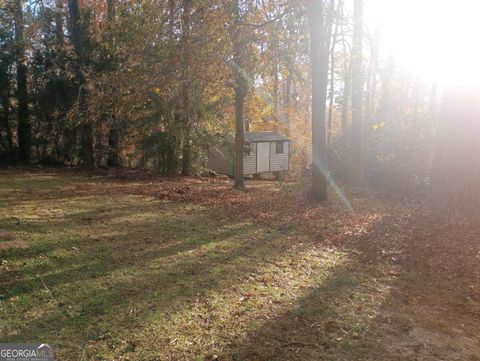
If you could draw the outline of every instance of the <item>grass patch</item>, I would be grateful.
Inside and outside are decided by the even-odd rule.
[[[210,184],[194,181],[203,199],[170,199],[164,182],[134,181],[44,173],[3,172],[0,183],[0,230],[8,233],[10,241],[23,242],[27,247],[0,248],[0,342],[46,342],[55,344],[60,360],[209,360],[217,358],[231,360],[354,359],[365,350],[365,337],[391,296],[391,285],[397,278],[388,262],[362,262],[346,250],[330,246],[315,234],[303,232],[302,226],[269,226],[267,210],[262,210],[263,221],[222,211],[220,207],[228,208],[230,193],[223,192],[220,201],[205,202],[208,191],[214,197],[225,184]],[[284,186],[274,183],[255,181],[256,192],[298,193],[295,184]],[[346,232],[345,224],[319,219],[316,228],[332,234]],[[248,193],[249,203],[244,204],[240,194],[231,191],[239,210],[255,205],[255,192]],[[175,181],[175,194],[183,197],[182,183],[189,180]],[[411,329],[403,325],[406,333]]]

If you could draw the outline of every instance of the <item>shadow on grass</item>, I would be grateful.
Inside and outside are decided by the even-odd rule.
[[[358,261],[349,259],[344,263],[336,267],[326,278],[318,282],[318,287],[309,292],[298,300],[289,310],[271,320],[267,321],[259,330],[252,331],[241,344],[236,347],[228,358],[234,360],[256,360],[260,361],[275,360],[354,360],[353,345],[370,323],[370,319],[381,306],[388,294],[388,289],[380,287],[380,282],[384,276],[381,269],[374,266],[367,267],[358,264]],[[338,357],[340,353],[344,353],[344,358]]]
[[[417,360],[480,360],[480,343],[477,336],[478,326],[467,311],[468,305],[457,303],[461,294],[469,291],[465,286],[459,294],[445,287],[455,286],[450,282],[438,281],[426,276],[422,268],[411,268],[411,247],[413,234],[404,232],[412,219],[398,220],[391,216],[375,223],[365,234],[353,237],[344,244],[344,249],[349,256],[348,261],[337,267],[325,279],[318,282],[319,286],[299,299],[289,310],[267,322],[257,330],[253,331],[227,355],[227,359],[256,361],[279,360],[329,360],[368,361],[385,360],[394,361]]]
[[[38,238],[25,253],[13,251],[7,254],[10,260],[25,262],[20,269],[27,279],[17,280],[7,292],[12,301],[4,313],[23,311],[24,315],[18,317],[5,328],[5,341],[31,341],[42,339],[57,343],[61,357],[77,357],[86,343],[101,339],[107,333],[126,334],[143,328],[152,318],[163,318],[189,308],[197,298],[210,292],[232,289],[248,275],[257,271],[270,259],[285,253],[293,245],[284,233],[263,226],[243,224],[237,220],[224,224],[197,210],[190,216],[178,216],[186,212],[178,204],[167,206],[168,214],[158,215],[158,203],[130,209],[130,205],[101,205],[79,196],[69,199],[74,205],[67,207],[65,216],[36,220],[34,229],[28,224],[7,224],[10,230]],[[326,288],[333,289],[331,297],[322,307],[335,302],[335,292],[343,289],[333,277]],[[35,277],[38,272],[56,297],[52,303]],[[136,223],[130,217],[138,212],[154,214]],[[109,215],[106,225],[98,225],[99,208]],[[133,239],[146,230],[152,241],[142,240],[131,245]],[[340,269],[333,272],[343,280],[351,276]],[[110,235],[116,242],[97,240],[103,233]],[[39,197],[31,206],[53,199]],[[62,238],[56,238],[69,227],[73,228]],[[180,243],[168,241],[175,233]],[[168,340],[163,339],[160,347],[168,348]],[[91,226],[93,234],[85,233]],[[70,344],[73,339],[78,340],[75,345]]]
[[[192,359],[212,354],[201,345],[189,353],[176,347],[168,329],[174,320],[187,312],[196,305],[198,299],[209,299],[212,294],[227,292],[232,303],[239,300],[238,287],[252,274],[264,272],[264,266],[277,257],[284,257],[294,246],[287,233],[277,226],[253,222],[250,218],[224,219],[201,208],[189,209],[187,203],[152,202],[138,205],[142,198],[125,198],[125,193],[113,194],[113,203],[92,202],[92,196],[81,192],[74,197],[69,197],[65,215],[40,218],[28,224],[5,221],[0,226],[32,238],[31,248],[25,251],[12,250],[2,254],[1,258],[18,264],[24,278],[14,280],[7,291],[8,301],[2,300],[2,313],[9,317],[1,327],[2,341],[19,342],[45,340],[56,343],[61,360],[117,359],[126,355],[133,359],[154,359],[168,355],[173,359]],[[284,303],[273,317],[249,323],[247,336],[243,337],[234,323],[226,324],[231,330],[222,330],[216,341],[222,358],[240,360],[405,360],[414,356],[419,343],[411,342],[412,324],[406,317],[388,313],[391,304],[397,302],[398,293],[393,291],[399,285],[397,278],[410,271],[404,269],[392,259],[401,260],[408,237],[401,235],[403,226],[391,219],[374,219],[365,233],[352,236],[352,241],[342,245],[349,256],[345,262],[335,266],[324,276],[315,276],[315,287],[304,292],[292,305]],[[59,203],[62,199],[44,191],[35,202],[27,201],[22,204],[28,208],[49,200]],[[395,339],[407,340],[406,349],[390,349],[380,342]],[[56,300],[51,301],[35,274],[40,274]],[[297,253],[318,245],[311,239],[294,249]],[[255,202],[251,194],[240,206],[248,210]],[[187,331],[180,319],[177,332]],[[271,200],[266,207],[275,207]],[[239,320],[235,315],[228,322]]]
[[[392,237],[396,233],[392,228],[390,218],[373,220],[360,235],[353,235],[340,246],[347,255],[346,261],[335,267],[326,278],[317,280],[317,287],[303,295],[290,309],[265,323],[257,330],[250,332],[244,340],[233,348],[228,358],[234,360],[250,360],[254,361],[281,360],[367,360],[365,352],[366,334],[377,325],[375,321],[382,309],[391,302],[393,296],[392,291],[396,286],[399,269],[389,254],[385,252],[387,241],[374,240],[377,234],[387,230]],[[404,244],[397,244],[398,248],[402,248]],[[395,255],[402,251],[395,249]]]
[[[88,340],[95,339],[107,332],[126,332],[142,326],[154,314],[171,314],[183,310],[198,297],[212,290],[224,289],[236,284],[270,257],[286,250],[290,245],[272,242],[269,234],[259,235],[250,229],[222,239],[223,244],[210,247],[207,243],[201,252],[188,250],[167,261],[154,257],[143,262],[139,260],[135,265],[116,270],[93,281],[87,279],[69,284],[57,293],[58,301],[46,315],[33,320],[28,320],[14,336],[7,337],[5,341],[24,341],[38,339],[48,339],[57,343],[60,349],[64,347],[70,349],[72,337],[76,339],[80,347]]]
[[[82,219],[95,220],[100,216],[97,209],[66,214],[63,220],[52,221],[48,219],[37,222],[35,229],[23,225],[10,227],[4,223],[3,228],[13,232],[20,232],[33,240],[29,249],[25,250],[15,249],[0,252],[0,258],[5,261],[22,263],[21,270],[21,277],[3,277],[2,285],[5,289],[5,297],[15,297],[27,293],[38,291],[40,281],[36,275],[40,275],[47,286],[53,289],[64,284],[100,277],[118,269],[130,267],[136,264],[145,264],[154,259],[164,258],[200,247],[209,243],[223,241],[237,234],[243,234],[250,226],[246,224],[231,225],[212,220],[206,212],[200,211],[182,216],[183,206],[168,204],[159,210],[158,204],[137,206],[134,210],[131,206],[113,207],[103,207],[103,212],[114,216],[109,217],[107,225],[94,222],[81,223]],[[147,216],[141,219],[133,219],[139,213]],[[81,224],[76,224],[79,219]]]

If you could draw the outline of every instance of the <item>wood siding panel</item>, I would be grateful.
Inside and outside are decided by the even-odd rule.
[[[252,142],[250,147],[251,151],[250,154],[245,153],[244,160],[244,175],[251,175],[256,173],[256,161],[257,163],[256,156],[256,144]]]
[[[276,154],[276,142],[271,142],[270,147],[270,172],[283,171],[287,171],[289,168],[289,150],[290,142],[284,140],[283,150],[283,154]]]
[[[233,147],[225,146],[218,149],[211,149],[208,157],[207,167],[217,173],[233,176]],[[289,168],[290,142],[284,140],[283,153],[281,154],[276,154],[276,142],[270,142],[270,172],[283,171],[287,171]],[[244,155],[244,175],[252,175],[257,173],[257,164],[256,143],[252,143],[251,152]]]

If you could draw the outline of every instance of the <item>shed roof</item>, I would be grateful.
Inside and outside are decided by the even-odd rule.
[[[245,132],[244,136],[246,141],[253,142],[260,142],[281,141],[289,141],[290,139],[276,132],[272,131],[263,131],[261,132]]]

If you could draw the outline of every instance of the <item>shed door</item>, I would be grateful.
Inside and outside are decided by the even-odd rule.
[[[258,143],[257,144],[257,173],[269,172],[270,166],[270,143],[268,142],[260,142]]]

